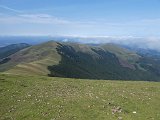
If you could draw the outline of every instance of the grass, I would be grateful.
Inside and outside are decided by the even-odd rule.
[[[46,76],[50,73],[48,69],[47,68],[48,65],[57,65],[58,63],[59,62],[53,59],[55,58],[46,58],[42,60],[41,60],[28,63],[19,64],[14,67],[11,69],[7,71],[5,71],[5,73],[14,74],[18,74],[23,75],[21,74],[26,75],[42,75]]]
[[[124,120],[160,120],[160,83],[156,82],[141,82],[121,81],[85,80],[75,79],[57,78],[53,78],[37,76],[22,76],[14,75],[0,74],[0,119],[3,120],[75,120],[121,120],[121,118]]]
[[[48,42],[37,45],[32,46],[19,51],[9,57],[7,61],[3,61],[0,64],[0,72],[8,73],[11,74],[30,75],[52,76],[61,77],[61,76],[71,78],[77,78],[96,79],[129,80],[137,80],[156,81],[160,80],[158,61],[147,59],[140,59],[140,56],[126,49],[116,46],[118,45],[109,44],[97,46],[93,46],[81,44],[73,43],[57,43],[53,41]],[[148,64],[152,64],[153,62],[153,66],[148,66]]]
[[[8,62],[4,64],[0,65],[0,71],[13,74],[20,74],[18,73],[25,75],[43,75],[47,76],[49,73],[49,71],[47,67],[53,65],[57,65],[61,59],[61,56],[57,53],[56,49],[57,45],[55,42],[46,42],[46,43],[29,47],[29,48],[22,50],[13,55],[11,61]]]

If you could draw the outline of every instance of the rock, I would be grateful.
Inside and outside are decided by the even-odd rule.
[[[114,105],[114,108],[112,110],[112,114],[119,113],[123,112],[122,111],[122,108],[120,106],[116,107]]]
[[[118,117],[118,120],[122,120],[122,117]]]
[[[134,114],[136,114],[136,111],[131,112]]]
[[[32,95],[28,94],[29,97]]]

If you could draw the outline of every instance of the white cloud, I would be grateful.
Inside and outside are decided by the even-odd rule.
[[[17,14],[12,15],[8,14],[0,14],[0,20],[1,24],[11,24],[26,23],[33,23],[48,24],[68,24],[69,22],[69,21],[61,19],[58,18],[48,14],[26,14],[25,12],[15,9],[8,7],[9,6],[0,5],[0,9],[1,8],[5,10],[8,10]]]
[[[19,15],[19,16],[31,18],[52,18],[52,16],[48,14],[21,14],[23,15]]]
[[[11,8],[3,5],[0,5],[0,8],[14,12],[18,13],[22,13],[22,11]]]
[[[135,46],[139,48],[147,49],[151,49],[160,51],[160,38],[158,37],[142,37],[126,36],[91,36],[93,37],[86,36],[88,37],[84,36],[83,37],[81,36],[77,37],[73,36],[69,37],[68,35],[68,40],[72,39],[73,40],[76,42],[97,44],[104,43],[112,43],[124,45],[131,46]],[[67,39],[67,36],[66,37]]]
[[[18,16],[20,17],[27,20],[26,22],[39,23],[54,24],[66,24],[71,23],[69,21],[61,19],[58,18],[48,14],[23,14]]]
[[[69,21],[60,19],[57,18],[48,14],[19,14],[21,15],[12,16],[4,15],[0,15],[0,20],[1,24],[14,24],[25,23],[23,24],[28,23],[33,23],[38,24],[36,23],[41,24],[66,24],[70,23]]]

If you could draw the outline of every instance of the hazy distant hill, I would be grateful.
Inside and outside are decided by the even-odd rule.
[[[29,44],[21,43],[19,44],[12,44],[4,47],[0,47],[0,59],[7,57],[19,51],[20,50],[21,50],[30,46]]]
[[[160,60],[157,60],[136,54],[136,53],[126,49],[113,44],[104,44],[96,46],[81,44],[73,43],[55,42],[52,41],[37,45],[21,50],[14,54],[8,57],[8,61],[0,65],[0,71],[17,74],[36,75],[45,75],[61,77],[78,78],[104,79],[108,79],[137,80],[151,80],[158,81],[160,77],[160,68],[159,66]]]

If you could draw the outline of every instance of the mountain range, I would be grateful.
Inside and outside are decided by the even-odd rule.
[[[54,77],[78,78],[87,79],[95,79],[118,80],[135,80],[156,81],[160,81],[160,57],[153,54],[155,52],[149,52],[146,50],[142,51],[124,47],[114,44],[109,43],[107,44],[100,44],[96,45],[75,43],[71,42],[60,42],[51,41],[43,43],[36,45],[20,44],[16,44],[3,47],[0,48],[0,71],[10,74],[36,75],[40,75]]]

